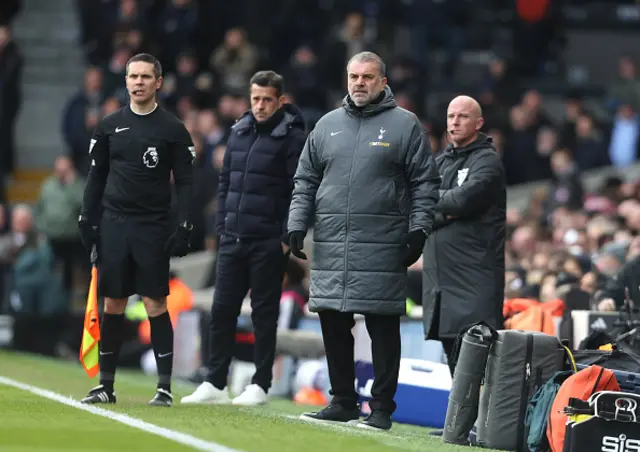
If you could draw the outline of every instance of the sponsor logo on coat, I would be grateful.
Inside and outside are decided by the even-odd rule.
[[[392,146],[389,142],[381,141],[371,141],[373,142],[369,142],[369,146],[388,147]],[[382,126],[379,131],[379,135],[377,136],[377,140],[382,140],[384,139],[384,135],[386,131]]]

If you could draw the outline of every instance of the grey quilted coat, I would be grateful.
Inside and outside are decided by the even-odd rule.
[[[288,231],[306,231],[311,217],[315,212],[309,307],[311,311],[333,310],[366,314],[403,314],[405,310],[406,268],[403,263],[409,231],[423,229],[428,235],[431,231],[440,182],[426,132],[414,114],[397,106],[391,90],[387,86],[382,100],[358,109],[347,96],[340,107],[322,117],[307,139],[294,178],[294,190],[289,212]]]

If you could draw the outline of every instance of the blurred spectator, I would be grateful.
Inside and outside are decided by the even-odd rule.
[[[424,116],[424,103],[420,100],[425,99],[426,91],[426,86],[423,82],[423,77],[424,73],[420,66],[414,60],[404,57],[398,57],[391,65],[388,71],[388,82],[393,88],[398,97],[402,95],[410,99],[413,106],[411,110],[419,116]]]
[[[133,55],[132,50],[124,46],[116,49],[103,69],[104,81],[103,93],[107,96],[114,96],[123,104],[127,103],[127,93],[126,88],[122,82],[125,78],[126,72],[126,63]]]
[[[602,132],[595,127],[593,118],[587,114],[583,114],[578,117],[576,124],[576,142],[573,151],[574,158],[580,170],[584,171],[607,165],[609,161],[606,150],[606,146]]]
[[[63,286],[68,296],[72,294],[74,270],[77,264],[85,264],[87,278],[88,276],[88,264],[85,251],[80,240],[77,223],[81,208],[85,182],[77,173],[69,157],[61,156],[56,159],[55,166],[55,174],[46,179],[41,188],[40,197],[35,210],[35,219],[37,230],[47,238],[55,257],[63,265]]]
[[[242,28],[231,28],[225,35],[224,43],[217,47],[211,56],[210,63],[211,67],[220,75],[222,87],[228,92],[237,93],[244,92],[251,76],[255,71],[258,61],[258,52],[255,46],[247,40],[246,33]]]
[[[117,10],[115,10],[115,17],[112,21],[117,24],[119,29],[128,30],[140,30],[141,33],[150,31],[150,27],[146,17],[145,16],[145,11],[139,8],[139,2],[136,0],[120,0]],[[117,33],[116,31],[114,38],[116,41],[118,38]]]
[[[179,99],[186,97],[192,97],[195,93],[195,84],[198,71],[198,64],[196,56],[192,51],[186,50],[180,53],[177,57],[175,76],[175,96]]]
[[[292,57],[288,68],[283,71],[284,76],[287,83],[285,90],[291,93],[294,98],[296,103],[302,111],[308,126],[314,125],[317,120],[327,111],[326,92],[322,75],[322,70],[318,57],[310,46],[306,45],[302,45],[297,48]]]
[[[85,71],[84,87],[68,101],[64,111],[62,127],[62,134],[69,151],[72,160],[76,168],[82,175],[88,171],[87,163],[88,147],[89,140],[97,121],[103,99],[102,82],[103,78],[101,69],[94,67],[90,67]]]
[[[198,15],[198,6],[194,0],[170,0],[161,14],[159,19],[157,35],[157,40],[159,51],[158,57],[160,58],[166,71],[173,71],[179,54],[186,49],[194,48],[197,35]]]
[[[560,139],[562,146],[568,147],[570,149],[574,149],[577,143],[577,122],[579,118],[584,112],[582,100],[578,94],[572,92],[565,101],[565,112],[559,129],[560,131]]]
[[[549,178],[551,174],[550,167],[550,159],[546,147],[538,149],[538,129],[542,123],[537,116],[535,106],[526,107],[521,104],[512,108],[510,114],[510,131],[505,142],[504,161],[508,184],[514,184]]]
[[[512,70],[510,64],[503,58],[494,55],[487,66],[487,74],[480,91],[493,93],[493,101],[497,104],[505,106],[512,105],[518,101],[519,95],[518,89],[511,73]],[[485,108],[484,101],[483,108]]]
[[[366,30],[362,14],[355,12],[348,14],[335,32],[330,34],[323,53],[324,57],[322,64],[323,70],[323,76],[325,79],[329,90],[339,93],[334,96],[341,97],[346,88],[345,84],[344,69],[349,59],[354,55],[362,51],[376,51],[374,41],[374,37]]]
[[[47,242],[39,236],[34,227],[31,209],[25,205],[18,205],[12,210],[11,233],[0,237],[0,261],[12,264],[10,303],[10,311],[14,319],[14,333],[13,346],[19,350],[53,355],[58,337],[64,325],[60,320],[69,310],[59,281],[53,270],[53,255]]]
[[[195,213],[193,217],[193,228],[191,236],[191,248],[195,251],[201,251],[207,248],[206,244],[208,239],[215,234],[207,217],[215,215],[215,199],[218,182],[218,175],[213,166],[211,158],[213,151],[212,148],[208,157],[205,153],[206,148],[203,135],[196,135],[193,141],[195,146],[196,156],[194,163],[194,170],[193,191],[194,195],[193,208]]]
[[[584,192],[578,169],[570,153],[567,149],[560,149],[553,153],[551,160],[553,175],[546,207],[547,216],[558,207],[565,207],[573,211],[581,209],[583,205]]]
[[[512,23],[514,35],[513,44],[513,53],[515,57],[515,68],[521,76],[532,76],[541,74],[546,70],[545,63],[549,61],[551,57],[550,51],[552,42],[557,36],[559,25],[561,9],[556,3],[550,0],[516,0],[514,3],[516,15]]]
[[[16,43],[12,37],[11,30],[8,25],[0,25],[0,178],[13,171],[15,154],[15,124],[22,101],[22,78],[23,58]]]
[[[640,78],[637,72],[636,64],[631,57],[627,56],[619,60],[617,72],[617,80],[613,82],[607,93],[607,100],[609,108],[613,110],[617,110],[621,102],[625,102],[631,107],[633,111],[640,111]]]
[[[213,167],[213,153],[215,148],[225,139],[227,131],[222,127],[215,112],[209,109],[198,111],[197,120],[197,134],[203,137],[202,152],[202,159],[204,163],[210,167]],[[217,182],[212,184],[217,187]]]
[[[609,149],[609,157],[614,166],[621,168],[629,166],[636,162],[637,158],[640,153],[640,119],[630,103],[622,102],[619,106],[616,116],[614,120]]]

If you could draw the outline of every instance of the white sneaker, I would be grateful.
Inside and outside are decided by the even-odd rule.
[[[181,399],[181,404],[229,404],[231,401],[229,397],[228,392],[226,389],[221,390],[215,387],[209,382],[203,382],[198,387],[191,395],[186,396]]]
[[[232,404],[235,405],[253,406],[265,404],[267,403],[268,399],[267,393],[257,384],[252,384],[247,386],[244,391],[240,395],[233,399]]]

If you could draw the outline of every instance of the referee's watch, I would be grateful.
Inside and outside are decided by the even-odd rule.
[[[188,231],[191,232],[193,228],[193,224],[186,221],[185,221],[179,225],[182,229],[183,228]]]

